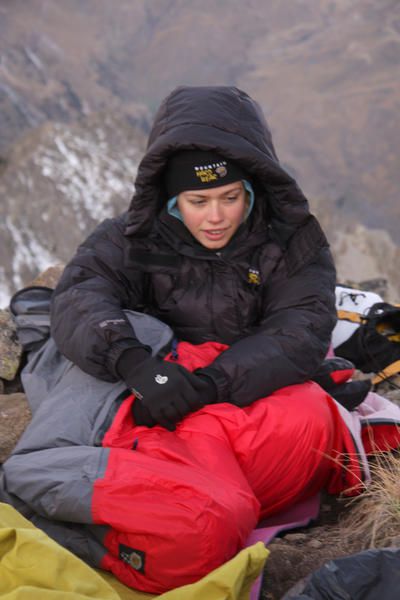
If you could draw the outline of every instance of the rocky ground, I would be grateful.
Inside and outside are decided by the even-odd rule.
[[[304,579],[327,562],[332,559],[351,554],[362,549],[344,537],[339,522],[341,515],[349,511],[348,502],[332,496],[325,495],[322,500],[319,518],[307,527],[288,532],[272,541],[268,547],[270,554],[265,566],[260,600],[279,600],[288,592],[294,593],[296,589],[300,589]]]
[[[323,494],[321,502],[320,516],[310,526],[287,532],[273,540],[269,545],[270,555],[266,563],[263,578],[260,600],[275,600],[282,599],[289,600],[300,587],[305,578],[328,561],[343,556],[359,552],[365,541],[354,541],[340,522],[352,509],[348,500],[337,498]],[[4,462],[14,447],[30,420],[31,414],[18,375],[23,359],[21,348],[16,338],[15,326],[8,310],[0,310],[0,463]],[[400,405],[400,376],[397,379],[380,384],[376,391]],[[63,266],[59,266],[51,269],[37,278],[33,284],[54,287]]]

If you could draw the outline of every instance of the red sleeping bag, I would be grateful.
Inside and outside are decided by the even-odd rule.
[[[111,571],[127,585],[146,592],[161,593],[169,589],[194,582],[229,559],[242,548],[248,536],[260,519],[311,496],[325,486],[333,494],[360,483],[361,471],[353,441],[332,398],[314,382],[283,388],[245,408],[240,408],[227,403],[210,405],[187,417],[171,432],[159,426],[152,428],[135,426],[131,414],[132,396],[123,402],[103,441],[103,446],[111,448],[104,478],[96,481],[93,494],[93,520],[110,527],[103,542],[108,551],[102,562],[102,567]],[[212,362],[227,346],[211,342],[196,347],[182,341],[178,347],[179,363],[191,370],[203,367]]]

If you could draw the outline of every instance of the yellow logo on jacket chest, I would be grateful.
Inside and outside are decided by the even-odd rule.
[[[257,269],[249,268],[248,272],[247,281],[249,284],[256,285],[260,285],[261,281],[260,277],[260,273]]]

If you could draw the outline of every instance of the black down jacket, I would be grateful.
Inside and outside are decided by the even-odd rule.
[[[132,309],[153,315],[172,327],[177,338],[196,344],[211,340],[222,342],[231,346],[205,370],[217,386],[219,401],[228,401],[243,406],[284,386],[305,381],[312,376],[326,354],[335,320],[335,270],[326,239],[316,219],[309,212],[307,201],[295,182],[279,164],[268,127],[259,107],[247,94],[233,87],[179,87],[164,100],[155,118],[146,153],[139,166],[135,193],[128,211],[117,218],[104,221],[80,247],[66,269],[55,291],[52,306],[52,334],[61,352],[88,373],[108,381],[118,380],[116,365],[124,350],[140,345],[122,310]],[[180,221],[166,213],[162,171],[170,154],[181,149],[212,150],[240,164],[251,176],[256,198],[252,214],[221,251],[209,250],[199,244]],[[251,269],[259,275],[254,284],[249,281]]]

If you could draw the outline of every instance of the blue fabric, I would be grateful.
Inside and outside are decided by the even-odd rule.
[[[174,196],[174,197],[167,201],[167,209],[169,214],[174,217],[182,221],[183,223],[183,219],[181,214],[177,205],[177,197],[179,196]]]
[[[246,180],[242,180],[243,183],[246,190],[249,194],[249,206],[245,216],[245,221],[249,216],[253,208],[255,199],[254,191],[252,185]]]
[[[167,201],[167,210],[170,215],[184,222],[182,216],[177,205],[177,200],[178,196],[175,196]],[[246,190],[249,194],[249,206],[245,216],[245,220],[247,219],[251,212],[253,208],[254,204],[254,191],[252,185],[246,180],[242,180],[244,186]]]

